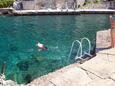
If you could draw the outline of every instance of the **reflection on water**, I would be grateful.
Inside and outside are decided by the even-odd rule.
[[[96,45],[95,44],[95,39],[96,31],[109,28],[109,20],[108,15],[81,15],[77,16],[30,16],[6,17],[0,17],[0,64],[0,68],[4,60],[6,62],[6,66],[5,73],[7,79],[11,79],[16,81],[19,83],[27,83],[29,82],[35,78],[43,75],[53,71],[60,68],[73,62],[75,58],[73,57],[72,57],[67,61],[72,42],[75,40],[79,40],[84,37],[85,37],[89,38],[92,42],[92,46]],[[47,51],[38,51],[38,47],[36,45],[38,41],[39,41],[49,48],[48,49]],[[78,47],[77,45],[76,48]],[[76,52],[77,48],[75,51]]]

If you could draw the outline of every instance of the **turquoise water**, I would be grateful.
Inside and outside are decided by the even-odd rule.
[[[96,32],[100,30],[110,28],[109,17],[108,15],[78,15],[76,16],[20,16],[16,17],[4,16],[0,16],[0,68],[2,64],[5,60],[6,64],[5,71],[6,79],[11,79],[18,82],[19,83],[27,83],[36,78],[43,75],[53,71],[71,63],[74,62],[74,58],[68,58],[68,57],[72,42],[77,39],[78,40],[79,40],[84,37],[85,37],[89,38],[92,42],[92,48],[95,44],[95,42]],[[38,41],[42,43],[48,47],[48,51],[38,51],[38,49],[36,45]]]

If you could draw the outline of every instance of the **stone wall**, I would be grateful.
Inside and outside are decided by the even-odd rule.
[[[56,8],[58,9],[62,9],[63,8],[65,4],[65,0],[56,0]]]
[[[22,1],[23,7],[24,10],[28,10],[27,9],[31,10],[35,9],[35,5],[34,1]]]
[[[110,8],[115,9],[115,1],[111,1],[110,4]]]
[[[80,7],[84,5],[85,1],[86,0],[77,0],[77,9],[80,5]]]
[[[34,10],[39,9],[66,9],[66,8],[70,9],[74,9],[74,8],[76,4],[76,7],[80,6],[84,6],[83,5],[85,2],[85,0],[38,0],[24,1],[25,0],[22,1],[24,10],[28,10],[26,9],[31,10],[36,9]]]
[[[73,9],[84,8],[89,9],[87,8],[92,9],[99,9],[97,8],[102,9],[111,8],[115,8],[115,1],[110,1],[112,2],[107,1],[103,3],[95,3],[93,2],[100,1],[104,1],[102,0],[29,0],[27,1],[23,0],[22,3],[23,1],[23,6],[24,10],[32,10],[47,9]],[[90,2],[85,4],[87,5],[84,6],[85,2]]]

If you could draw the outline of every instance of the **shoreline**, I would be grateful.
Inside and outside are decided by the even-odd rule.
[[[1,8],[0,10],[0,14],[3,15],[18,16],[24,16],[28,15],[26,16],[37,15],[73,15],[88,14],[114,14],[115,12],[115,10],[109,9],[80,9],[76,10],[70,9],[66,10],[68,9],[60,10],[50,10],[52,9],[46,10],[15,10],[11,8]]]
[[[30,15],[73,15],[86,14],[111,14],[115,13],[115,10],[103,9],[82,9],[74,10],[68,9],[70,10],[21,10],[17,11],[15,10],[13,11],[13,15],[16,16]]]

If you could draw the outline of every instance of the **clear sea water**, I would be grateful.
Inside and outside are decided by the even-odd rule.
[[[14,17],[8,16],[0,16],[0,69],[4,61],[6,64],[5,71],[6,79],[11,79],[19,83],[27,83],[36,78],[46,74],[50,72],[52,72],[62,67],[74,62],[74,58],[68,58],[68,57],[72,42],[75,40],[79,40],[84,37],[85,37],[89,38],[92,43],[92,48],[95,44],[96,32],[100,30],[108,29],[110,26],[109,20],[109,16],[108,15],[100,14],[102,15],[95,14],[97,15],[92,14],[94,15],[90,15],[62,16],[18,16]],[[38,51],[38,47],[36,45],[38,41],[42,43],[49,48],[48,49],[47,51]]]

